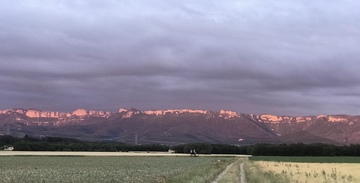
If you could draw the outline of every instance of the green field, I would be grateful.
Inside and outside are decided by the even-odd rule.
[[[140,157],[68,157],[34,156],[4,156],[0,158],[0,182],[8,183],[9,182],[50,182],[52,183],[61,182],[137,182],[135,183],[148,182],[209,182],[213,180],[225,169],[227,165],[235,161],[238,158],[230,157]]]

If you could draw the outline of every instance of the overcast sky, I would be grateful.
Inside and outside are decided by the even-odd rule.
[[[66,111],[71,111],[79,108],[116,111],[121,107],[132,107],[143,110],[152,109],[172,109],[185,108],[215,110],[223,109],[256,114],[268,113],[281,115],[360,114],[360,1],[334,0],[275,0],[271,1],[241,0],[198,0],[129,1],[73,0],[3,0],[0,6],[0,109],[17,108]]]

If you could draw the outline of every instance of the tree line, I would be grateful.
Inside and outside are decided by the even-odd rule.
[[[198,154],[248,154],[247,149],[247,147],[243,146],[238,146],[223,144],[217,144],[199,143],[193,143],[189,144],[182,144],[175,146],[174,146],[170,148],[176,152],[174,153],[188,153],[191,151],[189,150],[195,149]]]
[[[25,135],[23,138],[18,138],[10,136],[0,136],[0,147],[13,146],[15,151],[87,151],[110,152],[121,152],[134,151],[168,151],[169,147],[165,145],[155,144],[150,144],[134,145],[117,142],[99,142],[81,141],[77,139],[70,138],[52,137],[48,137],[36,138]]]
[[[342,145],[344,146],[338,146],[329,144],[317,143],[309,144],[298,143],[294,144],[259,144],[253,145],[248,147],[247,153],[256,156],[360,156],[360,144],[353,144],[348,146]]]
[[[360,156],[360,144],[354,144],[347,146],[339,146],[328,144],[319,143],[307,144],[300,143],[292,144],[258,144],[246,146],[237,146],[221,144],[212,144],[196,143],[194,144],[184,144],[172,147],[173,150],[178,153],[187,153],[191,149],[196,149],[197,152],[207,154],[243,154],[257,156]]]
[[[96,151],[105,152],[148,151],[167,151],[170,149],[177,153],[190,153],[190,150],[195,149],[198,154],[243,154],[257,156],[360,156],[360,144],[356,144],[339,146],[328,144],[317,143],[311,144],[295,143],[297,144],[258,144],[246,146],[239,146],[224,144],[193,143],[187,144],[182,144],[174,146],[170,146],[158,144],[150,144],[134,145],[117,142],[108,141],[104,142],[96,142],[82,141],[77,139],[56,137],[48,137],[36,138],[25,135],[23,138],[19,138],[5,135],[0,137],[0,148],[4,149],[5,148],[11,146],[17,151]]]

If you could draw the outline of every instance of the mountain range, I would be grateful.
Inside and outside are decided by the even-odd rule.
[[[185,109],[167,110],[149,110],[143,111],[132,108],[128,109],[120,108],[118,112],[113,112],[78,109],[72,112],[67,112],[45,111],[30,109],[14,109],[0,110],[0,135],[6,135],[21,136],[28,135],[37,137],[46,136],[53,136],[75,138],[83,140],[98,141],[114,141],[139,144],[155,143],[171,145],[184,143],[201,142],[214,143],[219,144],[223,143],[237,145],[246,145],[258,143],[326,143],[339,145],[344,144],[344,145],[360,143],[360,116],[340,115],[298,116],[280,116],[268,114],[256,115],[223,110],[217,111]]]

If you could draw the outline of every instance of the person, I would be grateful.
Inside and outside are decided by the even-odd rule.
[[[196,151],[195,149],[190,149],[190,155],[196,157],[197,156]]]

